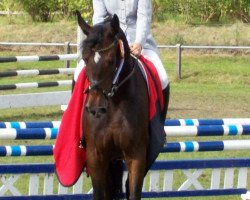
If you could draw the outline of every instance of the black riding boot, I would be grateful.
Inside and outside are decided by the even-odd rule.
[[[160,107],[158,107],[158,108],[160,112],[156,117],[153,117],[150,121],[150,134],[148,158],[147,171],[148,171],[155,160],[161,151],[166,141],[166,135],[164,129],[164,124],[167,112],[168,107],[170,90],[170,86],[169,85],[162,91],[163,93],[164,107],[162,111],[160,111]],[[160,117],[159,115],[160,113]]]
[[[164,107],[161,113],[161,119],[163,124],[164,124],[167,113],[169,103],[170,91],[170,84],[168,84],[168,86],[162,91],[163,95]]]

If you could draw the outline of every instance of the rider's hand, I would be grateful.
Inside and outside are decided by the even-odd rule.
[[[139,57],[141,54],[142,48],[141,44],[137,43],[134,43],[130,45],[130,51],[134,56]]]

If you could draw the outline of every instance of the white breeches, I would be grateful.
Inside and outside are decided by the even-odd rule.
[[[85,63],[83,59],[80,59],[80,62],[78,59],[77,64],[77,65],[75,69],[74,76],[74,81],[76,81],[80,73],[85,66]]]
[[[168,76],[162,63],[157,53],[152,50],[148,49],[143,49],[142,51],[142,55],[147,59],[151,61],[155,66],[157,71],[158,71],[159,79],[160,77],[162,89],[165,89],[169,83]],[[77,61],[77,66],[75,70],[74,76],[74,80],[76,81],[81,71],[85,65],[85,62],[81,59],[78,63]]]
[[[162,62],[161,61],[158,54],[154,51],[150,49],[143,49],[141,53],[143,56],[154,64],[159,76],[161,83],[162,89],[165,89],[167,86],[169,82],[168,77],[168,76]]]

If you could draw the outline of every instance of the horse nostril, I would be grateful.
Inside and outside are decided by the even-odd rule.
[[[99,108],[98,112],[99,110],[99,113],[103,114],[107,113],[107,109],[103,107]]]
[[[101,114],[106,114],[107,112],[107,108],[103,107],[94,107],[94,108],[87,106],[85,106],[85,108],[87,112],[88,113],[96,117],[97,118],[99,118]]]
[[[96,109],[94,109],[88,106],[85,107],[85,108],[87,112],[88,113],[94,115],[96,114]]]
[[[87,106],[85,106],[86,111],[89,113],[90,113],[90,108]]]

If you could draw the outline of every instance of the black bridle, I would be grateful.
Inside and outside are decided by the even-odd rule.
[[[134,62],[132,71],[125,77],[122,81],[118,82],[121,70],[123,67],[124,63],[124,59],[125,58],[121,59],[120,64],[116,69],[115,80],[113,78],[111,89],[107,91],[102,89],[101,84],[108,78],[113,74],[111,74],[98,81],[92,80],[89,77],[87,73],[87,78],[90,84],[90,86],[83,92],[86,94],[93,90],[100,90],[105,97],[105,98],[109,98],[114,96],[114,95],[122,85],[128,81],[132,76],[135,71],[135,62]],[[104,48],[98,49],[92,48],[91,50],[95,52],[95,53],[104,52],[110,49],[118,44],[118,39],[116,35],[115,38],[115,39],[111,44]]]

